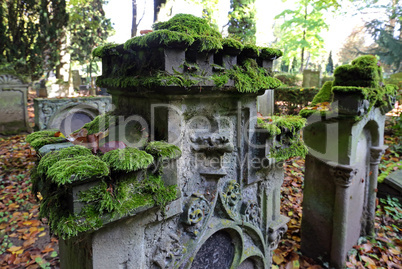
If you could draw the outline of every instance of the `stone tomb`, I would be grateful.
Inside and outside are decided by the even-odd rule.
[[[23,84],[21,80],[15,76],[5,74],[0,76],[0,134],[7,135],[13,134],[17,134],[21,132],[30,132],[30,127],[28,121],[27,102],[28,86],[27,84]]]
[[[164,29],[131,39],[124,45],[106,46],[95,50],[94,54],[102,58],[103,74],[97,80],[98,86],[107,87],[114,106],[113,115],[120,118],[121,131],[116,139],[125,142],[133,151],[137,149],[145,155],[148,148],[130,143],[133,134],[124,132],[125,125],[135,122],[142,126],[139,130],[148,144],[164,141],[181,149],[181,158],[172,159],[153,171],[149,168],[141,170],[142,175],[158,172],[166,185],[176,188],[177,197],[162,208],[148,205],[133,208],[124,215],[109,216],[103,212],[101,227],[86,230],[80,215],[75,224],[85,231],[76,236],[60,239],[60,262],[62,268],[194,268],[226,269],[231,268],[271,268],[272,254],[286,230],[288,218],[280,215],[280,187],[283,181],[283,163],[267,158],[267,153],[276,139],[265,130],[257,128],[257,96],[263,94],[265,90],[277,87],[281,84],[269,75],[265,67],[272,66],[272,60],[280,54],[277,50],[265,48],[266,53],[258,58],[258,47],[251,48],[253,57],[236,41],[223,39],[211,29],[211,37],[188,36],[187,32],[210,28],[207,22],[191,15],[179,14],[172,18],[168,23],[184,26],[184,32],[176,32]],[[87,205],[79,199],[79,193],[91,188],[103,179],[96,178],[85,180],[81,179],[68,186],[68,202],[71,216]],[[125,179],[126,174],[112,174],[107,179],[113,184]],[[232,73],[245,84],[240,84],[227,74]],[[191,29],[194,21],[204,26]],[[140,182],[142,177],[134,178]],[[254,81],[251,76],[259,77]]]
[[[97,116],[111,110],[111,97],[104,96],[106,97],[89,97],[67,98],[34,98],[35,122],[35,130],[54,129],[58,129],[66,136],[72,132],[82,127],[86,123],[92,121]]]

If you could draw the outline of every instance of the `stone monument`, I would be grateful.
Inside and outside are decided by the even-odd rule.
[[[301,230],[301,249],[304,254],[317,260],[320,256],[323,260],[330,261],[330,265],[336,268],[344,268],[348,251],[356,244],[360,236],[373,234],[374,230],[378,165],[385,148],[383,144],[384,136],[385,113],[391,109],[395,99],[396,87],[392,85],[384,85],[382,81],[382,71],[374,55],[358,57],[351,64],[338,67],[334,73],[335,79],[331,87],[323,87],[320,91],[331,91],[327,94],[319,92],[321,96],[332,96],[332,111],[319,111],[308,117],[307,125],[303,131],[303,139],[309,149],[309,153],[306,158],[305,184],[303,206],[303,214]]]
[[[41,214],[48,217],[51,229],[60,236],[60,259],[62,268],[220,268],[271,268],[272,254],[286,230],[288,218],[280,215],[280,189],[283,179],[283,163],[266,157],[280,131],[269,133],[265,128],[257,128],[257,96],[280,85],[279,81],[269,76],[266,66],[282,53],[274,49],[245,46],[233,39],[224,39],[202,19],[180,13],[167,22],[156,23],[154,32],[128,40],[124,45],[108,45],[95,50],[94,55],[102,58],[103,75],[97,79],[98,86],[108,88],[115,109],[108,114],[98,117],[68,138],[75,143],[85,142],[97,156],[91,155],[90,150],[77,146],[46,154],[36,168],[34,191],[40,191],[44,197],[42,203],[53,203],[48,207],[44,206]],[[29,137],[30,141],[44,141],[56,134],[40,132]],[[54,193],[54,189],[63,190],[57,197]],[[55,208],[63,203],[65,210]]]
[[[308,69],[304,69],[303,72],[303,78],[302,87],[305,88],[305,87],[308,88],[314,87],[319,88],[321,84],[320,71],[315,71]]]
[[[5,74],[0,75],[0,134],[6,135],[17,134],[21,132],[29,132],[31,128],[30,127],[28,121],[27,103],[28,85],[23,83],[19,78],[13,75]]]

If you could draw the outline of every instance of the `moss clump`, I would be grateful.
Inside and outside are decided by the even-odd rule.
[[[194,36],[195,40],[194,44],[190,48],[200,52],[206,52],[213,51],[215,52],[223,48],[222,46],[221,39],[213,36],[204,36],[200,35],[198,36]]]
[[[103,46],[100,46],[94,49],[92,52],[93,57],[99,57],[101,58],[107,55],[118,55],[116,48],[120,44],[110,43]]]
[[[242,56],[246,58],[252,57],[250,58],[256,58],[260,55],[260,51],[258,47],[256,45],[250,44],[246,44],[243,49],[241,53]]]
[[[76,156],[64,159],[58,161],[48,168],[46,175],[51,181],[60,186],[71,183],[77,181],[84,180],[95,177],[103,177],[109,174],[109,166],[98,157],[93,155],[87,155],[85,156]]]
[[[112,115],[112,111],[107,113],[103,114],[96,117],[90,122],[86,123],[81,129],[85,128],[88,132],[88,135],[94,134],[100,132],[104,132],[116,123],[116,116]],[[79,132],[80,129],[73,132],[75,133]]]
[[[232,69],[228,70],[227,72],[230,78],[234,80],[236,89],[240,92],[258,92],[259,90],[274,89],[282,85],[278,79],[271,77],[266,69],[258,67],[258,66],[255,60],[250,59],[245,61],[243,66],[236,66]]]
[[[337,67],[334,72],[334,78],[333,86],[347,86],[366,87],[375,88],[381,86],[383,81],[382,74],[382,70],[376,57],[372,55],[364,55],[366,56],[361,56],[352,61],[350,65],[345,65]]]
[[[124,45],[124,49],[136,49],[140,48],[141,49],[162,47],[167,48],[185,48],[189,46],[194,43],[194,38],[189,35],[184,33],[167,30],[159,30],[147,34],[143,36],[139,36],[128,40]]]
[[[55,136],[58,131],[52,130],[42,130],[44,131],[40,131],[29,134],[26,138],[26,142],[30,143],[30,144],[37,152],[42,147],[46,145],[51,144],[64,142],[67,140],[63,137],[57,137]]]
[[[270,153],[270,157],[275,158],[276,162],[281,162],[293,157],[300,156],[304,158],[308,152],[307,148],[301,140],[300,139],[296,141],[292,141],[289,146],[290,147],[282,147],[278,149],[275,149],[271,148]]]
[[[306,121],[307,120],[299,116],[289,115],[285,115],[287,116],[272,116],[268,119],[264,119],[258,118],[257,121],[257,127],[260,128],[267,129],[270,134],[270,135],[274,136],[282,133],[282,131],[288,131],[295,135],[299,131],[305,126]]]
[[[234,50],[233,49],[239,52],[244,48],[244,45],[239,41],[233,38],[223,38],[221,42],[224,50],[226,51],[230,50]]]
[[[326,81],[320,90],[315,96],[313,99],[311,104],[314,105],[319,104],[317,103],[332,102],[333,95],[332,92],[332,81]]]
[[[163,210],[168,202],[170,202],[177,198],[177,190],[175,185],[166,187],[160,177],[156,177],[152,175],[141,180],[134,178],[130,181],[122,181],[112,185],[110,182],[102,181],[96,186],[80,193],[79,200],[85,204],[80,213],[76,214],[70,213],[63,202],[63,195],[59,193],[51,197],[44,198],[41,203],[40,212],[40,217],[44,217],[48,218],[50,229],[57,235],[65,239],[78,235],[78,233],[98,229],[103,226],[103,222],[129,215],[136,210],[142,207],[146,207],[159,206]]]
[[[126,148],[113,150],[106,153],[102,156],[102,160],[110,166],[112,170],[117,171],[121,171],[130,172],[148,168],[153,162],[153,156],[147,153],[136,148],[130,148]]]
[[[263,59],[273,60],[278,58],[282,56],[283,54],[281,50],[270,48],[264,47],[260,49],[260,54],[259,56]]]
[[[150,154],[156,157],[159,157],[163,159],[176,159],[180,157],[181,156],[181,152],[180,148],[175,145],[162,141],[152,141],[146,146],[145,150]]]
[[[38,175],[43,176],[45,175],[47,171],[52,165],[61,160],[78,156],[87,156],[92,155],[92,154],[91,150],[82,146],[74,146],[72,147],[64,148],[60,150],[51,152],[42,157],[38,164],[37,169],[37,171]]]
[[[187,34],[191,36],[210,36],[218,38],[221,38],[221,34],[213,28],[208,24],[207,20],[188,14],[178,14],[169,20],[165,22],[158,22],[153,25],[153,29],[158,30],[166,29],[167,30],[179,32]]]

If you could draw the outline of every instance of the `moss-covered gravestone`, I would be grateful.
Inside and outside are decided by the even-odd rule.
[[[287,218],[280,215],[280,189],[283,179],[283,160],[291,156],[295,147],[300,154],[305,151],[296,136],[305,122],[297,116],[288,122],[277,119],[257,119],[256,98],[266,90],[278,87],[281,83],[270,76],[269,71],[273,59],[281,55],[280,51],[252,46],[245,46],[233,39],[224,39],[203,20],[193,16],[180,14],[165,22],[155,24],[154,32],[131,39],[122,45],[110,45],[96,49],[93,54],[102,58],[103,74],[97,81],[99,87],[107,87],[116,110],[95,119],[68,138],[72,143],[85,145],[92,150],[77,146],[46,154],[38,164],[34,186],[43,196],[41,214],[49,219],[51,229],[62,237],[60,241],[60,257],[63,268],[271,268],[272,253],[286,229]],[[43,141],[58,142],[57,132],[31,135],[30,142],[39,148]]]
[[[313,258],[327,260],[334,268],[343,268],[346,261],[347,252],[355,245],[360,236],[371,235],[374,231],[374,224],[378,167],[382,155],[385,148],[383,144],[384,136],[385,113],[391,109],[395,99],[396,89],[395,85],[383,85],[382,70],[376,57],[371,55],[358,57],[349,65],[344,65],[337,68],[334,73],[335,79],[333,83],[327,81],[313,100],[313,105],[331,102],[331,107],[327,109],[317,110],[311,108],[302,110],[301,114],[308,117],[306,126],[303,131],[303,139],[309,149],[309,153],[306,158],[305,182],[303,206],[303,215],[301,231],[302,237],[301,249],[304,254]]]

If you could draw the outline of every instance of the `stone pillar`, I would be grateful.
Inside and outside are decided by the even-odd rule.
[[[331,176],[334,180],[336,188],[335,197],[334,213],[333,220],[332,246],[331,257],[331,263],[338,268],[342,267],[343,263],[339,261],[344,261],[346,258],[347,250],[348,252],[346,239],[347,235],[347,231],[348,209],[350,205],[349,200],[349,188],[352,183],[352,179],[357,173],[356,169],[346,165],[339,165],[328,163],[335,166],[330,167],[329,171]]]
[[[369,177],[370,181],[369,184],[368,195],[369,199],[367,209],[367,215],[366,234],[371,235],[374,233],[375,220],[376,200],[377,184],[378,170],[378,166],[381,160],[381,158],[385,151],[386,145],[381,147],[370,147],[370,170]]]

